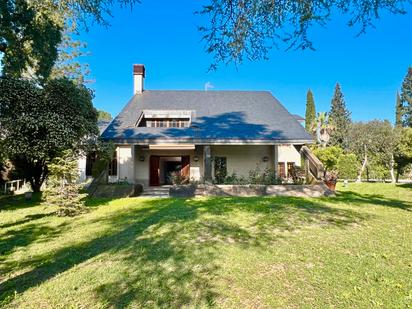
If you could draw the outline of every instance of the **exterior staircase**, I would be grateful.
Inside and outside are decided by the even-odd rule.
[[[170,186],[151,186],[147,187],[144,187],[143,191],[140,195],[140,197],[162,198],[168,198],[169,196],[169,190]]]

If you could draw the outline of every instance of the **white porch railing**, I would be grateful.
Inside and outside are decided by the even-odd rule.
[[[9,181],[5,183],[3,189],[3,193],[6,194],[13,192],[14,193],[23,193],[29,190],[29,183],[28,183],[23,179],[18,179],[20,180],[15,180]]]

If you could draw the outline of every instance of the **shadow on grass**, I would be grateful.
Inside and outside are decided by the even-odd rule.
[[[84,262],[103,254],[109,254],[111,258],[120,256],[122,263],[128,267],[117,281],[103,283],[95,288],[96,296],[105,303],[116,308],[122,308],[130,305],[144,307],[148,306],[152,307],[213,306],[218,295],[213,286],[214,279],[217,275],[219,252],[221,245],[239,244],[243,246],[270,246],[272,242],[281,236],[278,231],[299,229],[311,224],[344,228],[369,218],[355,211],[329,207],[320,199],[286,198],[262,198],[258,197],[242,198],[229,197],[225,198],[217,197],[206,199],[136,199],[136,207],[121,209],[113,215],[96,219],[110,227],[103,236],[65,248],[48,255],[33,257],[29,262],[32,269],[7,280],[0,284],[0,302],[6,303],[11,300],[15,292],[22,293]],[[88,207],[97,207],[111,200],[88,200]],[[238,217],[247,218],[246,224]],[[24,239],[23,235],[17,235],[14,244],[20,236]]]
[[[47,241],[61,233],[64,225],[61,225],[57,227],[50,227],[33,223],[25,226],[17,230],[11,230],[6,232],[1,235],[0,244],[0,252],[1,260],[8,254],[18,247],[25,247],[29,245],[33,242],[38,240],[42,237],[42,241]]]
[[[404,210],[408,211],[412,211],[412,203],[405,201],[400,200],[386,197],[380,194],[362,194],[352,191],[343,191],[345,192],[340,192],[332,199],[344,203],[351,203],[359,205],[363,205],[367,204],[372,205],[383,206],[391,208],[395,208]]]
[[[7,211],[25,208],[32,207],[39,205],[41,202],[42,193],[35,193],[37,194],[33,194],[32,199],[28,201],[25,200],[24,194],[22,194],[11,196],[0,196],[0,211],[7,210]]]
[[[0,225],[0,228],[6,228],[13,227],[15,226],[24,224],[28,222],[37,220],[41,219],[45,217],[51,216],[55,214],[55,212],[51,212],[49,213],[42,213],[30,215],[26,215],[23,219],[13,222]]]

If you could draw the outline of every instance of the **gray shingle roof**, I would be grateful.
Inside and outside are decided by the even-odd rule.
[[[262,91],[154,91],[148,90],[140,94],[135,95],[102,134],[102,138],[121,143],[147,143],[166,142],[190,142],[205,143],[238,141],[254,143],[263,142],[289,142],[304,143],[311,142],[312,138],[297,121],[270,92]],[[163,128],[137,127],[137,122],[142,114],[143,110],[190,110],[192,114],[192,123],[190,128]]]

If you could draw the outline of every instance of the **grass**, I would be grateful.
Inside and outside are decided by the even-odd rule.
[[[193,307],[256,308],[310,308],[339,307],[362,308],[412,308],[412,187],[383,184],[350,184],[348,188],[339,187],[339,194],[333,198],[306,199],[300,198],[210,198],[188,199],[145,199],[133,198],[113,200],[101,199],[88,200],[89,213],[73,218],[61,218],[53,215],[55,209],[41,205],[38,197],[28,204],[22,198],[0,199],[0,306],[15,308],[141,308],[159,307],[170,308]]]

